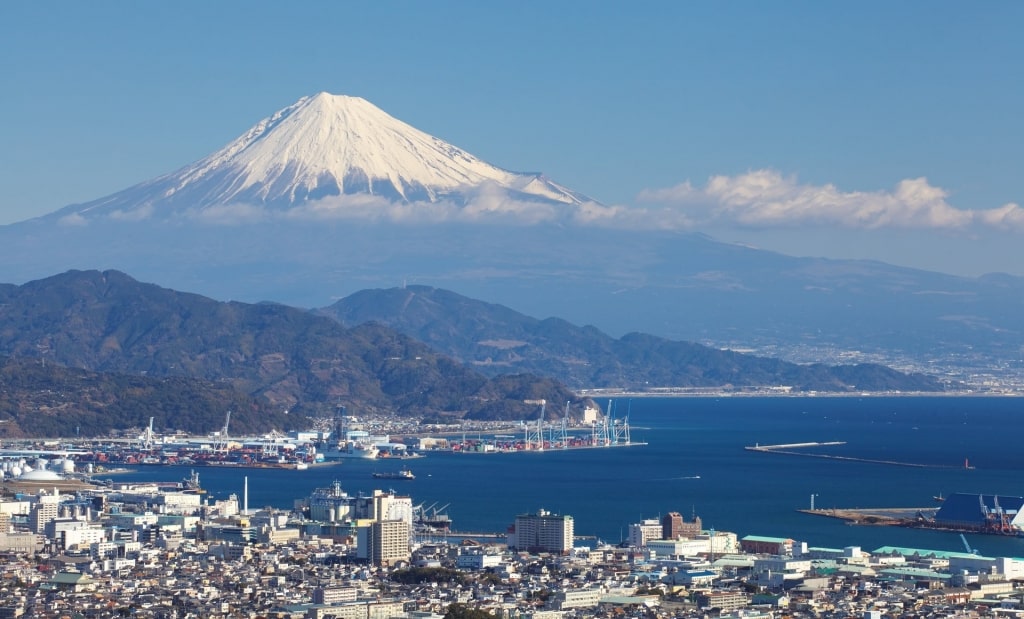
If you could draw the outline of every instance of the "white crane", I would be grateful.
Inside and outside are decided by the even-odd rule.
[[[228,435],[229,426],[231,414],[230,410],[227,411],[223,429],[218,434],[218,439],[215,445],[214,451],[218,452],[222,451],[226,452],[229,450]]]
[[[154,440],[154,434],[153,429],[154,421],[154,417],[150,417],[148,426],[140,438],[141,440],[143,449],[148,450],[152,448]]]
[[[973,549],[967,541],[965,536],[961,532],[960,537],[964,546],[965,546],[966,550],[969,554],[978,555],[979,553],[978,549]]]

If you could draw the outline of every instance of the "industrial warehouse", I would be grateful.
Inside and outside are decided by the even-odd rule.
[[[1024,498],[1015,496],[990,495],[955,493],[944,499],[934,518],[934,526],[962,531],[1007,535],[1021,535],[1024,530],[1024,514],[1022,510]]]
[[[935,497],[942,504],[937,508],[908,508],[840,509],[836,508],[799,510],[804,513],[841,519],[853,524],[926,528],[1009,536],[1024,536],[1024,497],[965,493],[956,493],[944,498]]]

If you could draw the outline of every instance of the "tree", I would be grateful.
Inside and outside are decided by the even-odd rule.
[[[445,614],[445,619],[493,619],[494,615],[483,610],[472,608],[466,604],[456,603],[449,605]]]

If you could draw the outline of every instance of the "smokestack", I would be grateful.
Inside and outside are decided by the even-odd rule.
[[[243,513],[246,514],[248,513],[248,478],[246,475],[244,478],[243,507]]]

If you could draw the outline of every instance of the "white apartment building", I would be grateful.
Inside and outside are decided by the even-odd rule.
[[[31,510],[29,516],[29,525],[32,532],[37,534],[44,533],[47,524],[57,518],[59,514],[60,503],[61,497],[57,494],[41,494],[38,497]]]
[[[659,519],[645,519],[638,523],[629,525],[627,539],[630,546],[636,548],[642,548],[647,546],[649,541],[662,539],[663,535],[663,525]]]
[[[362,526],[358,529],[357,538],[357,557],[368,561],[374,565],[390,566],[401,561],[408,561],[410,557],[410,548],[411,528],[409,524],[400,520],[390,520],[370,523],[366,526]]]

